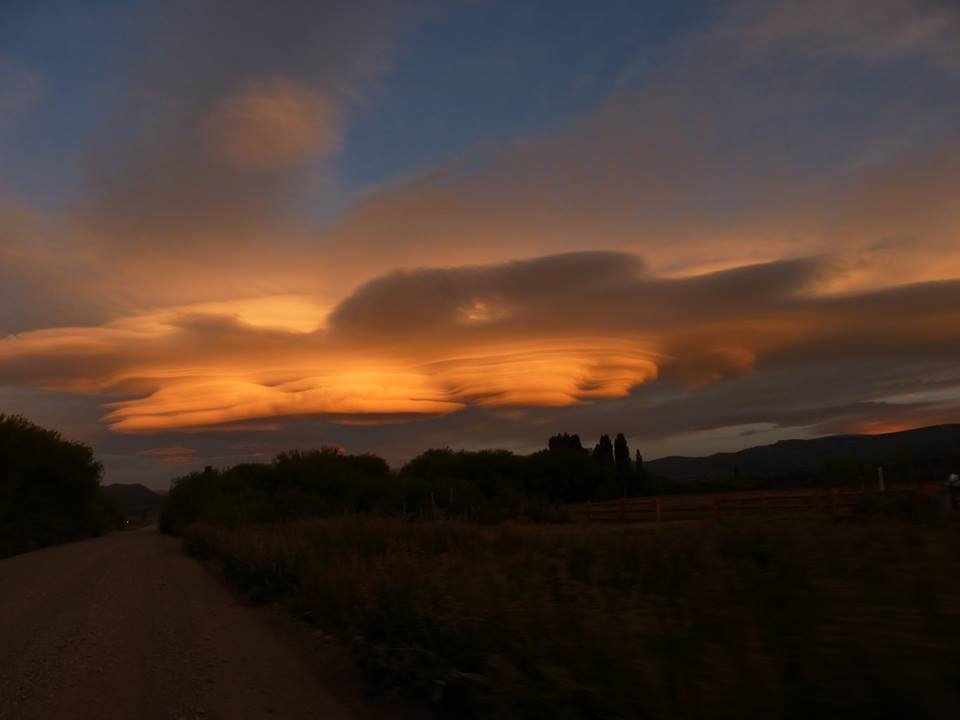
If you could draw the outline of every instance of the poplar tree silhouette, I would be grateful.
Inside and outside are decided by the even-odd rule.
[[[650,480],[643,463],[643,457],[639,450],[636,451],[634,466],[634,475],[636,480],[635,485],[638,494],[648,495],[653,494],[653,489]]]
[[[612,467],[615,465],[614,458],[614,451],[613,444],[607,434],[602,434],[593,452],[593,458],[602,465],[608,467]]]
[[[614,459],[616,479],[620,487],[621,495],[625,497],[634,495],[632,477],[632,464],[628,445],[625,437],[622,433],[618,433],[614,441]]]
[[[632,465],[627,441],[623,433],[618,433],[614,442],[614,453],[615,465],[618,475],[625,479],[630,473]]]

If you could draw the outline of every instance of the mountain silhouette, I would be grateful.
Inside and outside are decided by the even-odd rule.
[[[125,516],[155,516],[164,502],[164,496],[151,490],[142,484],[136,483],[129,484],[109,484],[102,486],[102,492]]]
[[[949,424],[878,435],[838,435],[806,440],[794,439],[732,452],[720,453],[704,457],[670,456],[646,462],[645,466],[652,473],[674,481],[721,482],[740,477],[764,480],[773,483],[791,484],[818,476],[832,469],[839,475],[859,474],[865,482],[877,478],[877,467],[883,467],[890,481],[945,480],[947,473],[960,471],[960,424]]]

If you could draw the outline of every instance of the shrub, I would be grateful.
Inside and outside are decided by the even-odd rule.
[[[220,562],[228,575],[258,600],[281,599],[322,628],[353,646],[360,667],[377,690],[396,691],[456,713],[526,718],[623,717],[846,717],[856,715],[949,717],[960,709],[960,603],[960,529],[955,525],[925,526],[886,518],[854,523],[808,520],[629,529],[514,526],[487,527],[458,522],[419,523],[363,516],[235,528],[194,527],[188,537]]]
[[[26,551],[45,546],[97,535],[117,526],[123,517],[101,494],[99,485],[102,469],[89,447],[62,439],[58,433],[40,427],[19,416],[0,415],[0,557]]]

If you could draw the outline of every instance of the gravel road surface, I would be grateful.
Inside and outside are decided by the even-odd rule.
[[[309,631],[284,627],[276,612],[245,606],[205,567],[182,553],[179,542],[149,529],[118,532],[102,538],[37,551],[0,561],[0,720],[73,720],[137,720],[395,717],[399,714],[363,703],[336,672],[325,673],[306,648]]]

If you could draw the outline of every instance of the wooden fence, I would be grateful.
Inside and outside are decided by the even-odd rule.
[[[823,490],[770,491],[730,494],[675,495],[653,498],[627,498],[586,504],[586,518],[589,522],[643,523],[740,516],[809,513],[829,514],[837,516],[850,514],[864,507],[901,498],[908,500],[937,492],[937,488],[921,485],[905,487],[894,487],[883,490],[854,490],[835,488]]]

